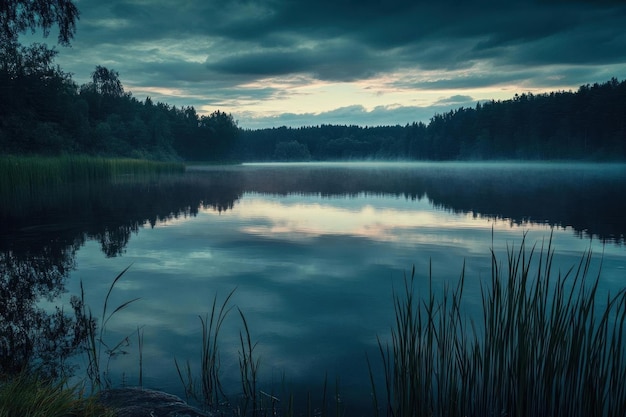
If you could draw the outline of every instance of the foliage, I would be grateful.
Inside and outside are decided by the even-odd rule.
[[[84,417],[111,417],[115,415],[114,410],[110,410],[100,405],[94,397],[84,397],[81,391],[74,387],[67,388],[64,380],[56,381],[47,380],[38,375],[24,372],[9,379],[0,382],[0,417],[14,417],[18,416],[41,417],[65,417],[69,416]]]
[[[228,307],[228,303],[235,291],[234,288],[227,296],[219,308],[217,301],[217,293],[214,298],[211,309],[211,315],[207,314],[205,317],[199,316],[201,322],[202,334],[202,345],[200,361],[200,392],[198,392],[189,361],[187,361],[185,375],[183,375],[183,371],[175,358],[175,365],[182,383],[185,389],[186,397],[190,396],[203,402],[206,406],[214,408],[218,406],[222,400],[226,398],[222,387],[220,375],[220,360],[218,338],[221,328],[226,318],[232,307]]]
[[[57,53],[42,43],[24,47],[18,43],[18,35],[26,31],[41,28],[46,37],[54,24],[59,27],[59,44],[68,45],[74,34],[79,12],[72,0],[11,0],[0,3],[0,154],[35,154],[39,155],[84,154],[103,156],[121,156],[145,159],[178,160],[181,156],[196,160],[225,160],[233,157],[232,151],[238,132],[237,125],[231,115],[218,111],[200,118],[192,107],[178,109],[163,103],[154,104],[148,96],[143,103],[125,92],[117,71],[98,65],[91,75],[92,81],[78,88],[69,75],[52,64]]]
[[[612,79],[603,84],[583,85],[576,92],[566,91],[535,95],[529,93],[515,96],[512,100],[480,102],[473,108],[461,108],[433,116],[427,124],[418,122],[403,126],[384,126],[372,127],[325,125],[297,128],[282,127],[241,132],[237,153],[241,160],[270,160],[283,157],[276,151],[287,143],[296,142],[307,147],[313,160],[387,159],[422,160],[486,160],[490,159],[565,160],[626,160],[626,130],[623,122],[626,109],[626,82]]]
[[[589,284],[591,253],[587,253],[579,263],[555,278],[552,271],[553,249],[550,241],[546,249],[542,246],[537,254],[534,247],[528,252],[523,241],[518,250],[510,248],[505,269],[492,253],[492,281],[482,289],[482,324],[465,318],[461,312],[464,272],[454,292],[445,287],[442,297],[436,298],[432,288],[424,298],[416,298],[414,288],[414,273],[405,282],[404,296],[394,295],[396,319],[389,346],[379,341],[384,370],[387,408],[392,416],[482,416],[494,414],[512,416],[622,416],[626,411],[626,389],[622,382],[626,376],[625,350],[623,336],[626,317],[626,288],[608,297],[604,306],[597,305],[599,275]]]
[[[53,24],[59,27],[58,43],[65,45],[69,45],[70,41],[73,37],[76,27],[76,21],[79,17],[79,12],[76,6],[72,0],[9,0],[0,2],[0,42],[14,41],[18,39],[19,34],[23,33],[30,29],[33,33],[38,28],[43,29],[44,37],[48,35]]]
[[[123,86],[119,78],[119,73],[114,70],[109,70],[108,68],[98,65],[92,75],[92,84],[85,88],[93,88],[97,94],[104,96],[117,97],[122,97],[124,94]]]
[[[461,108],[433,116],[428,124],[418,122],[407,125],[367,127],[329,125],[295,128],[283,127],[251,131],[239,129],[233,116],[218,110],[208,115],[199,115],[193,107],[177,108],[164,103],[155,103],[148,96],[142,102],[125,91],[117,71],[97,65],[90,82],[79,87],[53,62],[57,52],[39,44],[23,47],[14,40],[0,43],[0,146],[0,152],[15,154],[60,155],[77,153],[101,156],[120,156],[144,159],[205,161],[326,160],[376,159],[439,160],[531,159],[544,160],[626,160],[626,133],[623,122],[626,103],[626,82],[614,78],[603,84],[583,85],[576,92],[564,91],[535,95],[529,93],[515,96],[512,100],[480,102],[474,107]]]
[[[187,399],[192,398],[203,403],[206,407],[217,410],[224,404],[228,405],[228,400],[222,388],[220,366],[220,349],[218,341],[221,328],[231,309],[228,304],[236,289],[233,289],[219,306],[217,300],[217,295],[214,297],[210,313],[204,317],[200,316],[202,331],[202,345],[200,363],[199,389],[197,380],[194,376],[189,359],[184,369],[175,358],[175,365]],[[255,356],[256,343],[252,343],[250,332],[246,318],[242,311],[238,308],[239,313],[244,329],[239,333],[240,339],[239,365],[242,388],[242,394],[240,400],[237,404],[238,415],[246,416],[249,410],[253,416],[262,415],[267,415],[267,405],[263,398],[268,397],[270,403],[269,407],[274,410],[278,399],[258,389],[257,382],[260,359]]]
[[[39,193],[43,187],[56,187],[64,184],[81,182],[85,184],[106,181],[119,181],[124,177],[138,177],[151,175],[170,174],[184,172],[185,167],[182,163],[174,162],[159,162],[133,159],[113,158],[103,158],[83,156],[44,157],[30,156],[0,156],[0,194],[6,198],[15,197],[15,193]]]
[[[115,277],[110,286],[103,303],[103,307],[99,329],[90,308],[85,303],[84,288],[81,280],[81,298],[82,304],[81,317],[82,327],[87,329],[87,333],[85,350],[87,355],[88,362],[87,369],[87,375],[92,387],[92,391],[97,391],[104,387],[109,388],[113,385],[108,374],[110,360],[118,355],[126,353],[124,349],[130,344],[129,336],[115,342],[115,344],[108,343],[104,338],[107,324],[115,314],[123,310],[131,304],[140,299],[138,298],[128,300],[117,306],[112,312],[108,312],[108,303],[110,295],[117,283],[127,271],[130,267],[127,267]],[[107,356],[107,361],[105,366],[103,363],[103,356],[102,351],[103,347]],[[140,347],[143,343],[139,335]],[[140,328],[137,333],[140,334]],[[142,353],[140,350],[140,357]]]
[[[218,311],[217,308],[217,294],[214,298],[210,316],[207,314],[203,319],[200,315],[200,320],[202,324],[202,340],[201,363],[201,383],[203,398],[208,406],[217,406],[220,401],[220,397],[225,397],[220,378],[220,359],[218,345],[218,336],[224,321],[228,314],[231,308],[227,308],[228,303],[235,290],[232,290],[225,299]]]
[[[277,143],[275,148],[274,155],[273,159],[279,161],[306,161],[310,160],[311,156],[307,146],[296,141],[290,141],[286,142],[281,142]]]
[[[219,161],[226,161],[234,158],[233,152],[239,132],[232,115],[217,110],[209,115],[198,117],[193,108],[182,109],[181,119],[174,125],[173,132],[175,139],[173,145],[178,154],[186,160]]]
[[[260,364],[260,358],[255,359],[253,353],[257,343],[252,345],[250,333],[247,321],[242,311],[238,308],[239,313],[244,327],[244,332],[240,332],[240,347],[239,356],[240,374],[242,386],[243,403],[242,408],[245,417],[250,402],[251,404],[252,415],[256,416],[258,411],[257,394],[257,385],[258,371]]]
[[[40,43],[24,47],[15,42],[7,42],[0,45],[0,134],[0,152],[4,154],[29,154],[46,155],[81,154],[163,160],[180,160],[181,156],[198,160],[223,160],[232,158],[232,149],[239,131],[231,115],[217,111],[208,116],[198,116],[193,108],[177,108],[161,103],[153,103],[149,97],[142,102],[125,92],[117,71],[97,65],[92,75],[92,81],[79,87],[72,80],[70,76],[54,65],[55,51]]]
[[[59,42],[67,45],[74,32],[78,11],[71,0],[18,0],[2,3],[0,9],[0,152],[6,154],[28,154],[47,155],[80,154],[129,157],[143,159],[208,161],[398,159],[420,160],[517,159],[549,159],[626,160],[626,133],[623,121],[626,102],[626,82],[614,78],[603,84],[583,85],[576,92],[564,91],[535,95],[528,93],[503,101],[478,102],[475,107],[461,108],[433,116],[428,124],[416,123],[404,126],[386,126],[370,127],[326,125],[294,129],[285,127],[241,132],[232,115],[219,111],[199,116],[193,107],[176,108],[164,103],[154,103],[148,96],[143,102],[125,92],[118,71],[97,65],[91,75],[92,81],[80,87],[53,62],[57,52],[40,43],[25,47],[17,43],[17,35],[29,29],[43,28],[45,35],[55,23],[60,27]]]

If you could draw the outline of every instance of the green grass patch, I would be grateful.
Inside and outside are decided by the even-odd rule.
[[[114,180],[125,177],[132,177],[159,174],[167,174],[180,173],[185,171],[184,163],[172,162],[162,162],[134,159],[104,158],[85,156],[42,157],[38,156],[0,156],[0,196],[16,191],[27,192],[41,188],[75,182],[89,182]]]
[[[64,381],[49,381],[41,378],[34,374],[24,373],[0,382],[0,417],[66,417],[70,416],[79,417],[115,417],[115,412],[102,406],[94,397],[85,397],[79,387],[67,387]]]

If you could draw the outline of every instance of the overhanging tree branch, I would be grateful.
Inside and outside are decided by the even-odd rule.
[[[48,36],[53,25],[57,25],[59,29],[58,42],[63,45],[69,45],[76,29],[76,22],[79,18],[79,11],[75,4],[70,0],[1,0],[0,5],[0,42],[15,42],[19,35],[30,29],[33,33],[38,29],[42,29],[44,36]]]

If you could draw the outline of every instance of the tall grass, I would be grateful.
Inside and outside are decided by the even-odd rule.
[[[210,316],[207,314],[204,318],[200,317],[202,325],[201,377],[202,394],[209,406],[219,405],[220,398],[225,397],[220,378],[220,360],[218,344],[218,336],[225,319],[228,313],[232,307],[228,307],[228,303],[235,290],[234,289],[228,294],[218,311],[217,306],[217,294],[214,299]]]
[[[39,188],[80,181],[95,181],[112,180],[124,176],[136,176],[154,174],[167,174],[183,172],[185,168],[184,164],[175,162],[162,162],[123,158],[107,158],[84,156],[43,157],[39,156],[0,156],[0,196],[12,192],[26,193]]]
[[[75,387],[67,387],[65,381],[49,381],[41,378],[34,374],[22,373],[9,380],[0,382],[0,417],[15,417],[19,416],[38,417],[65,417],[69,416],[84,417],[113,417],[116,413],[98,403],[95,397],[84,397],[82,392]]]
[[[240,333],[240,345],[241,349],[239,353],[240,377],[241,377],[243,401],[243,415],[246,416],[250,402],[252,406],[252,416],[255,417],[259,409],[257,399],[257,387],[258,371],[260,364],[260,359],[254,357],[254,351],[256,344],[252,344],[250,333],[247,321],[241,309],[238,309],[242,321],[244,326],[244,331]],[[273,409],[277,398],[264,392],[263,395],[271,400]]]
[[[109,298],[118,281],[123,277],[130,267],[130,265],[116,276],[109,287],[108,291],[103,303],[103,307],[101,315],[101,323],[98,328],[96,320],[91,310],[85,303],[85,295],[82,280],[80,284],[81,292],[81,299],[83,308],[82,315],[83,325],[87,332],[86,351],[88,363],[86,372],[93,391],[97,391],[104,387],[109,388],[113,385],[108,374],[110,359],[118,355],[126,353],[123,349],[130,344],[130,335],[116,342],[115,344],[109,343],[105,340],[105,335],[108,322],[120,311],[124,309],[140,298],[136,298],[126,301],[114,308],[112,312],[109,312]],[[142,384],[143,372],[142,354],[143,342],[143,335],[138,327],[139,355],[140,361],[139,366],[140,384]],[[106,364],[104,364],[103,347],[107,358]]]
[[[393,293],[396,321],[392,330],[390,343],[379,342],[385,381],[386,406],[384,411],[376,408],[376,414],[401,417],[410,416],[626,416],[626,348],[623,337],[626,314],[626,288],[610,296],[601,303],[598,299],[599,272],[593,277],[590,270],[592,255],[590,251],[568,270],[555,272],[552,266],[554,254],[551,237],[546,246],[526,248],[525,235],[519,248],[509,247],[505,266],[501,265],[492,249],[491,281],[482,287],[482,321],[476,321],[463,314],[461,306],[465,276],[463,267],[458,285],[452,290],[446,286],[439,297],[432,291],[432,269],[429,273],[430,289],[424,298],[418,298],[415,293],[415,270],[406,280],[403,294]],[[375,394],[374,376],[370,375]]]
[[[185,394],[187,398],[191,397],[204,403],[204,405],[210,408],[215,408],[219,406],[221,401],[226,399],[220,377],[220,368],[221,366],[218,341],[220,331],[225,320],[232,307],[228,305],[231,298],[235,291],[234,288],[227,296],[220,306],[218,305],[217,298],[217,293],[214,297],[210,315],[208,313],[204,316],[198,316],[201,322],[202,334],[202,341],[200,359],[200,394],[196,385],[190,363],[188,360],[184,370],[175,358],[175,364],[179,377],[185,390]]]

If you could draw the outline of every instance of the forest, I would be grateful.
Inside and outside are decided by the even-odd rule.
[[[166,160],[194,158],[204,160],[220,158],[229,153],[237,136],[237,128],[232,116],[219,111],[200,117],[192,107],[178,108],[162,103],[155,103],[147,96],[142,102],[125,91],[116,71],[97,65],[91,76],[91,82],[78,86],[67,73],[54,64],[55,51],[42,44],[23,46],[11,41],[0,48],[0,151],[4,154],[31,154],[44,155],[77,154],[132,157],[146,159]]]
[[[390,126],[370,127],[325,125],[299,128],[278,128],[240,132],[238,155],[245,160],[307,160],[386,159],[419,160],[487,160],[492,159],[557,160],[626,160],[626,82],[614,78],[604,83],[580,86],[576,92],[562,91],[545,94],[520,94],[509,100],[478,102],[475,107],[463,107],[441,114],[435,114],[428,123],[417,122],[404,126]]]
[[[580,86],[577,91],[559,91],[543,94],[523,93],[508,100],[479,102],[473,107],[462,107],[443,114],[435,114],[428,123],[416,122],[406,125],[366,127],[360,126],[326,125],[249,130],[238,127],[234,116],[218,110],[208,115],[200,115],[192,106],[179,108],[147,98],[140,100],[125,90],[118,71],[97,65],[88,83],[79,85],[54,62],[57,51],[42,44],[24,46],[13,40],[0,42],[0,153],[6,155],[52,155],[71,154],[130,157],[157,160],[237,162],[248,161],[308,161],[382,159],[389,160],[476,160],[505,159],[544,160],[626,160],[626,82],[614,78],[606,82]]]

